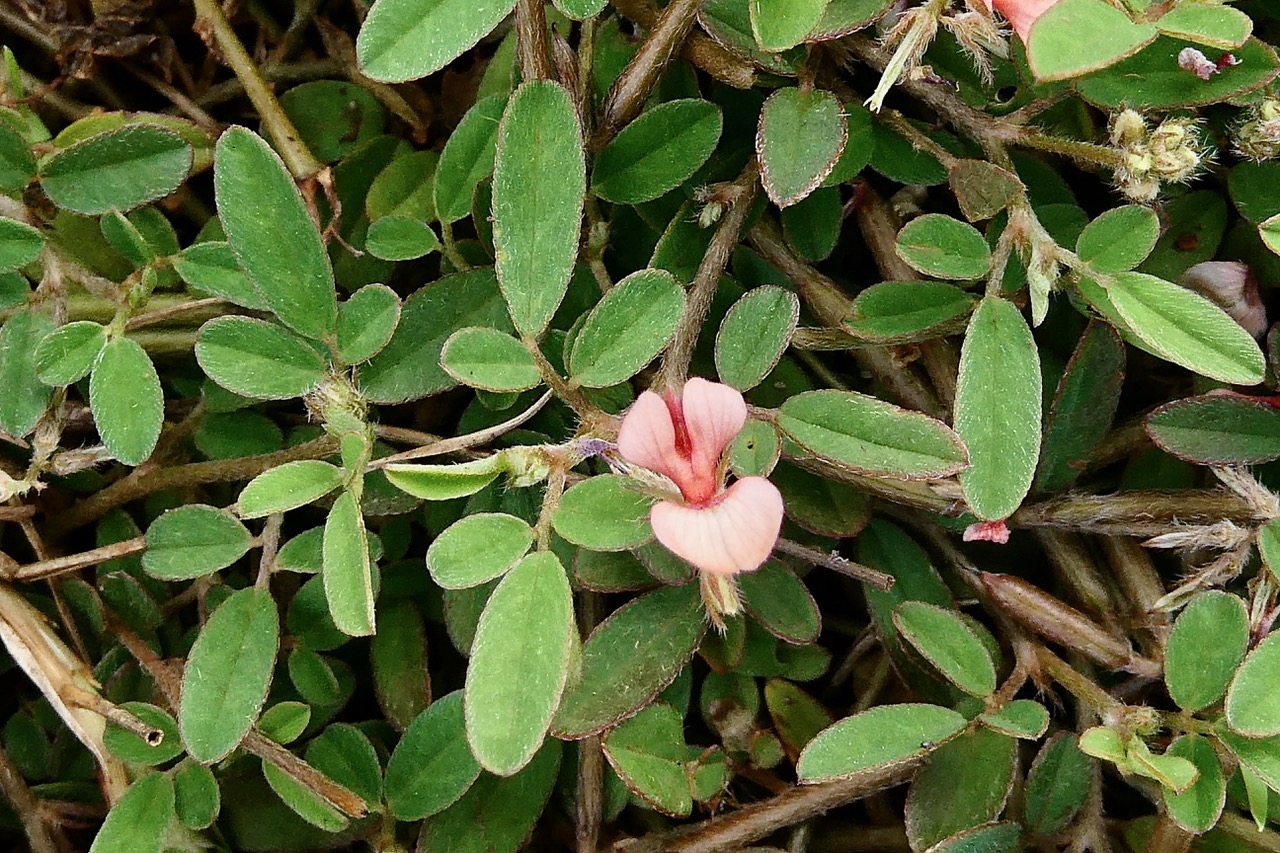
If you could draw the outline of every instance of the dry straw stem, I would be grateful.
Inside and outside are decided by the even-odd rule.
[[[923,758],[911,762],[863,771],[848,779],[808,786],[796,786],[771,798],[695,824],[619,846],[620,853],[727,853],[738,850],[781,829],[801,823],[837,808],[907,781],[923,763]]]
[[[547,27],[544,0],[518,0],[516,10],[517,53],[520,69],[524,80],[529,81],[552,79],[552,69],[547,40]]]
[[[103,711],[114,706],[97,695],[98,685],[89,666],[77,657],[57,635],[48,620],[7,583],[0,583],[0,640],[10,655],[38,688],[70,730],[93,755],[100,770],[100,782],[108,803],[114,803],[128,787],[129,781],[125,766],[109,754],[103,742],[107,720]],[[94,711],[85,706],[91,704],[99,706]]]
[[[648,36],[613,85],[602,111],[602,118],[592,145],[598,151],[619,131],[639,114],[662,73],[668,65],[675,52],[684,42],[694,24],[703,0],[673,0],[662,11],[652,26]]]
[[[708,37],[697,31],[691,31],[684,42],[682,53],[687,59],[717,80],[734,88],[749,89],[756,83],[755,67]],[[660,8],[648,0],[612,0],[611,5],[620,13],[645,29],[652,29],[659,17]]]

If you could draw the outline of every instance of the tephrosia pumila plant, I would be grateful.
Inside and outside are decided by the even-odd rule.
[[[1280,638],[1280,337],[1272,327],[1280,265],[1280,7],[1260,0],[147,0],[7,1],[0,5],[0,637],[9,661],[0,740],[0,848],[38,851],[676,851],[890,849],[954,852],[1280,850]]]

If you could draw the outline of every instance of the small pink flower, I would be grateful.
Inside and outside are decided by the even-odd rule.
[[[653,506],[649,517],[657,540],[666,548],[704,572],[728,576],[758,568],[769,557],[778,538],[783,516],[783,501],[777,488],[764,477],[745,477],[725,488],[721,457],[747,421],[747,406],[741,394],[728,386],[693,377],[685,385],[681,394],[644,392],[625,415],[618,436],[618,450],[629,463],[660,473],[670,479],[680,491],[682,502],[662,501]]]
[[[1010,531],[1004,521],[983,521],[970,524],[963,533],[962,539],[966,542],[975,541],[984,541],[1002,545],[1008,543],[1010,536]]]
[[[1206,261],[1188,268],[1178,280],[1179,284],[1192,290],[1209,299],[1220,307],[1251,335],[1258,339],[1268,331],[1268,321],[1266,309],[1261,299],[1257,283],[1248,265],[1238,261]]]
[[[984,6],[989,11],[999,11],[1010,24],[1025,45],[1028,42],[1032,27],[1040,16],[1057,3],[1058,0],[975,0]]]

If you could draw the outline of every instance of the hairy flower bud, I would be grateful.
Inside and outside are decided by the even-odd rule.
[[[1269,160],[1280,156],[1280,100],[1267,98],[1248,114],[1248,118],[1235,132],[1234,146],[1237,153],[1246,158],[1257,161]]]
[[[1208,153],[1200,138],[1195,119],[1171,117],[1151,130],[1143,117],[1134,110],[1125,109],[1113,117],[1110,132],[1111,143],[1120,150],[1121,162],[1115,169],[1114,175],[1117,186],[1131,200],[1146,203],[1156,199],[1163,183],[1182,183],[1191,179],[1201,168]]]

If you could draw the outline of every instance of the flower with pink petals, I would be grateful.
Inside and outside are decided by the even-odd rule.
[[[1003,545],[1009,541],[1010,531],[1003,519],[998,521],[981,521],[971,524],[964,530],[962,538],[964,542],[979,541],[990,542]]]
[[[974,0],[986,8],[989,13],[993,10],[1000,12],[1025,44],[1028,42],[1032,27],[1041,16],[1059,0]]]
[[[644,391],[624,417],[618,437],[618,451],[627,462],[667,477],[680,492],[680,500],[661,500],[651,509],[650,520],[656,537],[663,546],[705,573],[727,579],[740,572],[755,570],[769,557],[778,538],[783,516],[783,501],[777,488],[764,477],[745,477],[725,488],[724,452],[746,423],[748,409],[740,392],[728,386],[693,377],[679,394]]]

